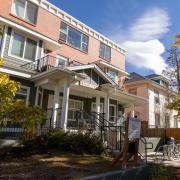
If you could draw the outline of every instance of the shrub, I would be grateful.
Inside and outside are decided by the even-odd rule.
[[[101,139],[98,135],[96,135],[88,133],[83,133],[79,132],[77,133],[73,133],[61,131],[53,131],[46,135],[42,135],[38,137],[33,138],[30,140],[26,140],[22,142],[25,148],[32,151],[33,150],[39,150],[43,151],[51,149],[53,149],[68,152],[76,153],[81,154],[83,153],[88,154],[95,154],[99,155],[106,151],[105,150],[105,149]]]

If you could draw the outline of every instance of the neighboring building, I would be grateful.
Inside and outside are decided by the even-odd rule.
[[[77,124],[76,119],[76,111],[80,109],[88,113],[94,111],[98,113],[104,113],[107,120],[113,124],[116,124],[123,120],[124,108],[129,107],[133,107],[138,105],[147,104],[147,99],[127,93],[122,90],[125,78],[128,74],[125,70],[125,50],[112,41],[58,8],[44,0],[0,0],[0,29],[3,34],[0,38],[0,54],[6,64],[0,69],[1,72],[5,72],[10,74],[11,78],[21,82],[22,86],[21,90],[17,94],[17,98],[25,99],[27,104],[38,105],[48,110],[48,119],[45,126],[59,127],[66,129],[71,127],[75,128]],[[86,117],[81,117],[82,121],[86,121]]]
[[[147,105],[139,106],[135,107],[135,115],[136,115],[143,121],[148,121],[149,127],[180,127],[180,123],[177,118],[177,112],[173,110],[170,110],[166,108],[167,104],[173,100],[177,95],[177,93],[169,89],[169,81],[165,78],[162,76],[154,74],[146,76],[145,77],[133,72],[134,73],[131,73],[128,80],[126,80],[125,84],[125,88],[127,92],[132,94],[135,95],[141,96],[148,99],[149,103]],[[130,111],[127,107],[126,111],[127,115]]]

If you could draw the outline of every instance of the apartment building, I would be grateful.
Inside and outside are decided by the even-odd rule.
[[[165,78],[162,76],[156,74],[152,74],[144,77],[136,73],[131,73],[128,80],[127,80],[125,84],[126,90],[129,93],[136,95],[141,96],[148,99],[148,103],[146,105],[140,106],[135,107],[135,115],[136,115],[143,121],[148,121],[149,127],[154,127],[173,128],[180,127],[180,122],[177,118],[177,113],[175,110],[171,110],[167,109],[167,104],[173,100],[177,95],[177,93],[169,89],[169,81]],[[126,111],[127,114],[130,113],[130,109],[127,108]]]
[[[123,120],[124,110],[125,107],[133,108],[138,105],[146,104],[147,100],[143,97],[140,97],[123,91],[122,87],[124,83],[125,77],[129,75],[125,70],[125,50],[109,39],[45,0],[0,0],[0,29],[1,33],[0,42],[0,54],[4,61],[4,66],[0,68],[0,71],[10,74],[11,78],[20,82],[22,86],[17,93],[17,98],[25,99],[27,104],[38,105],[48,110],[48,119],[46,123],[46,127],[59,127],[65,129],[76,127],[77,123],[76,118],[76,111],[80,109],[88,113],[94,112],[104,114],[105,118],[114,125]],[[81,116],[81,120],[85,121],[86,118]]]

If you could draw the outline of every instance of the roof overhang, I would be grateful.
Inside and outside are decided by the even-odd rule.
[[[129,76],[129,73],[111,64],[107,62],[102,60],[98,60],[98,61],[93,62],[98,65],[101,65],[106,66],[112,69],[117,71],[126,76]]]
[[[5,24],[3,25],[8,25],[14,28],[15,29],[19,30],[24,32],[41,40],[43,40],[44,44],[45,42],[45,47],[49,49],[50,50],[54,51],[60,48],[62,45],[60,44],[56,41],[43,35],[28,28],[17,23],[5,18],[0,16],[0,23]]]
[[[31,74],[26,72],[14,70],[6,67],[0,67],[0,72],[6,73],[16,77],[20,77],[24,79],[30,79],[31,78]]]
[[[166,88],[166,87],[163,86],[159,84],[152,80],[148,79],[143,79],[145,80],[142,80],[131,82],[125,84],[126,87],[132,87],[130,86],[137,87],[135,86],[146,84],[157,89],[161,90],[166,93],[172,94],[172,95],[176,96],[179,94],[177,93],[176,92]]]

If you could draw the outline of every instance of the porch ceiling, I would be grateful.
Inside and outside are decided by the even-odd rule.
[[[116,91],[111,93],[113,94],[110,96],[114,99],[116,99],[121,102],[122,102],[122,103],[125,107],[129,107],[133,105],[136,106],[144,105],[148,103],[148,99],[143,98],[138,96],[132,95],[128,93],[123,92],[119,90]]]

